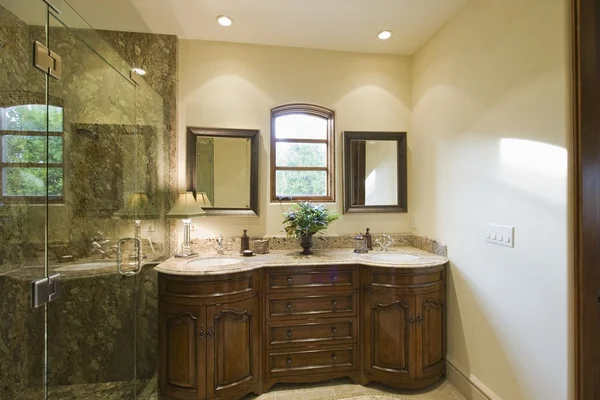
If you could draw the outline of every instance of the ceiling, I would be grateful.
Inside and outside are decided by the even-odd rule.
[[[183,39],[194,39],[336,50],[358,52],[401,54],[412,54],[432,36],[467,0],[233,0],[67,0],[93,28],[100,29],[168,34],[173,34]],[[225,28],[216,23],[216,17],[223,14],[235,20],[232,26]],[[393,36],[384,42],[376,38],[377,33],[385,29],[393,31]]]

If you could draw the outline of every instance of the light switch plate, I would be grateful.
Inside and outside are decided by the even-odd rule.
[[[514,247],[514,227],[497,225],[493,224],[485,224],[484,239],[487,242],[503,246],[510,247]]]

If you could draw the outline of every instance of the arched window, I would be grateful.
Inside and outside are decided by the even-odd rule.
[[[335,176],[334,143],[334,111],[316,105],[304,104],[289,104],[272,108],[271,113],[271,201],[295,200],[334,201]]]
[[[39,104],[28,104],[0,108],[0,198],[2,202],[45,202],[46,195],[50,201],[58,202],[62,201],[63,193],[63,111],[62,107]],[[46,122],[48,122],[48,132],[46,132]]]

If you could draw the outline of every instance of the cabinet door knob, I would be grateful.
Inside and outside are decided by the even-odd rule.
[[[289,277],[287,279],[287,284],[290,285],[291,285],[293,280],[291,279],[293,278]]]
[[[199,337],[202,339],[204,339],[206,335],[205,329],[204,325],[201,325],[199,333]]]
[[[417,315],[416,320],[417,323],[419,323],[423,322],[423,319],[421,315]]]
[[[289,301],[286,306],[287,310],[290,311],[292,310],[292,305]]]
[[[214,331],[212,327],[209,327],[207,333],[207,337],[211,338],[212,336],[213,338],[214,332]]]
[[[413,315],[412,314],[409,318],[409,322],[412,323],[416,322],[415,321],[415,319]]]
[[[292,337],[293,335],[291,329],[288,329],[286,335],[286,336],[288,339]]]
[[[331,328],[331,333],[334,335],[338,334],[337,333],[337,329],[335,326]]]

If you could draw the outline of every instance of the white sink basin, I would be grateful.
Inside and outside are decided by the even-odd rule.
[[[242,259],[236,258],[212,258],[210,259],[201,259],[190,261],[186,264],[191,268],[215,267],[219,267],[237,264],[243,261]]]
[[[97,262],[90,262],[69,264],[61,267],[56,268],[55,271],[60,272],[68,272],[85,271],[102,269],[110,267],[116,267],[116,261],[99,261]]]
[[[400,262],[417,260],[422,257],[413,255],[400,253],[390,252],[381,252],[383,253],[378,253],[371,255],[372,259],[377,261]]]

